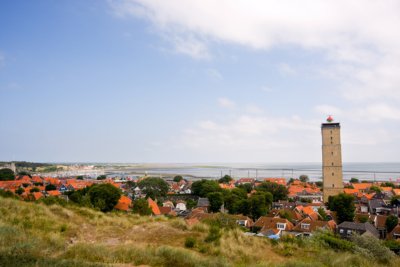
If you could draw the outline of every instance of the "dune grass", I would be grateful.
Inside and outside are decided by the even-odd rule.
[[[336,251],[316,238],[301,240],[290,239],[280,242],[271,242],[265,238],[245,236],[239,228],[231,227],[217,227],[210,222],[187,226],[183,219],[175,218],[141,216],[118,212],[104,213],[90,209],[74,206],[45,205],[38,203],[32,203],[0,197],[0,266],[177,266],[194,266],[321,266],[386,266],[377,260],[349,251]],[[394,266],[400,266],[398,258],[388,263]],[[194,244],[185,248],[188,238]]]

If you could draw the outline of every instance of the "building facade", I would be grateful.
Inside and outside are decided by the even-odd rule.
[[[343,184],[342,161],[341,151],[340,132],[340,123],[334,123],[332,117],[328,116],[327,123],[322,123],[321,127],[322,137],[322,157],[323,187],[323,198],[324,202],[327,202],[329,197],[343,192]]]

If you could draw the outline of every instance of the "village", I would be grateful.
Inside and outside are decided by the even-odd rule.
[[[310,236],[319,229],[326,229],[333,232],[346,239],[355,233],[372,236],[378,239],[395,240],[400,240],[400,226],[398,222],[398,208],[400,204],[400,188],[398,182],[360,182],[354,178],[349,182],[344,183],[344,194],[352,197],[354,210],[353,220],[340,221],[337,216],[337,212],[331,210],[323,201],[322,184],[317,182],[309,182],[305,174],[300,179],[270,178],[255,179],[251,178],[242,178],[235,180],[227,176],[220,179],[218,192],[233,192],[247,187],[246,193],[248,198],[258,194],[258,188],[264,184],[275,185],[285,189],[282,199],[274,199],[259,217],[234,213],[227,209],[224,201],[218,210],[210,208],[212,198],[196,195],[192,187],[196,182],[190,181],[178,176],[174,178],[164,179],[168,186],[168,193],[164,196],[153,199],[144,193],[144,188],[137,186],[142,181],[153,178],[144,176],[134,179],[129,178],[122,180],[117,177],[110,178],[103,176],[98,180],[81,177],[59,178],[22,175],[17,175],[14,180],[0,181],[0,189],[13,194],[22,200],[29,201],[40,201],[47,198],[59,198],[68,201],[68,193],[84,189],[96,184],[109,184],[121,190],[122,194],[114,208],[115,212],[131,212],[135,202],[139,199],[146,199],[152,216],[176,216],[183,217],[188,225],[192,225],[221,213],[229,213],[236,217],[236,223],[244,228],[247,235],[253,235],[274,239],[278,239],[284,236],[305,237]]]

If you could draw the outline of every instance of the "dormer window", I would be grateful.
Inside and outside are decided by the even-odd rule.
[[[286,225],[285,223],[277,223],[277,229],[284,230]]]
[[[306,223],[302,223],[301,225],[301,229],[309,230],[308,229],[310,228],[310,224]]]

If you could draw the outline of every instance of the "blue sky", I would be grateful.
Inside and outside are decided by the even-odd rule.
[[[398,161],[400,120],[400,34],[396,27],[400,22],[400,4],[394,1],[308,1],[197,1],[157,0],[41,1],[1,1],[0,6],[0,135],[0,160],[114,162],[317,162],[321,160],[320,125],[330,113],[342,124],[343,159],[348,162],[367,161]]]

